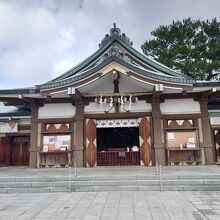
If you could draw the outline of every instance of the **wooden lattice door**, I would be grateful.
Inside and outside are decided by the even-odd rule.
[[[86,166],[89,167],[93,167],[97,165],[97,151],[96,134],[96,121],[93,119],[86,119]]]
[[[144,117],[140,119],[139,128],[139,133],[140,151],[140,161],[141,165],[143,165],[148,166],[152,164],[151,147],[151,139],[150,128],[150,124],[149,117]]]
[[[30,138],[27,136],[23,137],[12,137],[11,142],[11,150],[10,161],[10,165],[28,165],[29,163],[29,154]]]
[[[1,137],[0,140],[0,165],[9,165],[10,163],[10,155],[11,141],[11,137]]]

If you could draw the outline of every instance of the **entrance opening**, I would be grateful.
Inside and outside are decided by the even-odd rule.
[[[134,146],[139,146],[139,128],[137,127],[124,127],[122,128],[98,128],[97,131],[97,150],[99,151],[106,150],[114,148],[123,148],[127,151],[127,147],[132,148]]]
[[[109,165],[107,166],[114,165],[140,165],[139,139],[139,128],[137,127],[118,127],[114,128],[97,128],[97,165],[102,165],[100,166]]]

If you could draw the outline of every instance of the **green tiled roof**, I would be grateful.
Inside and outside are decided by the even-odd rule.
[[[0,114],[5,113],[12,113],[17,111],[19,109],[17,107],[11,106],[5,106],[3,102],[0,102]]]
[[[211,87],[216,86],[216,87],[220,86],[220,81],[196,81],[194,85],[192,86],[197,87]]]
[[[0,102],[0,117],[3,116],[29,116],[30,114],[30,109],[21,107],[9,106],[5,106],[3,102]]]
[[[19,94],[17,95],[22,94],[36,94],[40,92],[40,90],[35,87],[30,87],[26,88],[12,89],[4,90],[0,90],[0,94]]]
[[[41,85],[37,85],[36,87],[41,90],[53,88],[67,85],[89,76],[96,72],[102,68],[108,63],[105,58],[102,62],[97,64],[92,68],[88,70],[88,67],[103,56],[110,48],[114,48],[114,45],[117,44],[121,46],[127,53],[133,56],[137,60],[149,66],[152,70],[140,68],[136,67],[136,70],[140,73],[146,76],[166,82],[179,83],[192,84],[196,81],[181,73],[177,72],[150,58],[139,52],[132,47],[132,43],[128,37],[124,34],[121,34],[120,29],[115,26],[110,30],[110,35],[106,35],[99,46],[101,47],[94,53],[85,60],[73,68],[66,72],[60,76],[46,83]],[[130,64],[128,60],[123,59],[116,54],[110,54],[107,59],[108,61],[112,59],[113,60],[128,66]],[[129,67],[132,67],[133,70],[135,67],[130,65]]]

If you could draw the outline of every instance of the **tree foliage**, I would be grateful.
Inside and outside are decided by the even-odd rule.
[[[203,21],[199,20],[191,20],[191,18],[187,18],[182,21],[176,21],[171,24],[167,26],[162,25],[157,28],[151,32],[154,38],[145,42],[141,47],[145,54],[152,57],[163,64],[171,68],[181,72],[190,77],[200,80],[209,80],[217,74],[217,72],[220,72],[220,22],[218,22],[216,18],[211,20],[212,21],[207,20]]]

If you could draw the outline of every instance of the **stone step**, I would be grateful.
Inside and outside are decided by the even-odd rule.
[[[0,182],[0,192],[4,192],[15,191],[24,192],[33,191],[42,192],[40,191],[46,192],[50,192],[56,189],[59,191],[60,190],[68,191],[70,185],[72,192],[73,191],[95,191],[103,189],[116,190],[125,189],[129,188],[138,190],[142,189],[143,190],[158,190],[162,184],[163,188],[169,190],[175,189],[178,190],[184,190],[190,188],[196,188],[202,190],[206,190],[209,188],[214,190],[220,190],[220,179],[192,180],[162,180],[162,181],[158,180],[106,180],[102,181],[98,180],[94,181],[71,181],[70,183],[67,181],[40,182]]]
[[[219,185],[188,185],[190,186],[180,185],[170,186],[170,185],[154,186],[145,185],[143,186],[136,186],[138,185],[129,186],[123,185],[125,186],[95,186],[71,187],[71,192],[99,192],[104,191],[102,192],[109,191],[219,191],[220,189]],[[69,188],[67,187],[38,187],[34,188],[0,188],[0,193],[33,193],[64,192],[69,192]]]
[[[0,193],[40,193],[57,192],[69,192],[69,188],[67,187],[40,187],[36,188],[0,188]]]
[[[208,180],[163,180],[165,179],[161,180],[119,180],[93,181],[75,181],[74,184],[75,187],[80,186],[106,186],[104,185],[113,186],[121,186],[128,185],[126,186],[133,185],[148,185],[152,186],[156,185],[160,185],[160,183],[161,181],[163,185],[220,185],[220,180],[218,179]]]
[[[186,186],[191,185],[219,185],[220,187],[220,179],[202,179],[182,180],[183,179],[177,180],[167,180],[163,179],[160,181],[161,180],[102,180],[84,181],[80,180],[70,181],[71,188],[72,187],[76,187],[97,186],[122,186],[126,185],[127,186],[143,186],[147,185],[150,186],[159,186],[161,181],[164,186],[165,185],[169,186],[182,185]],[[69,187],[69,181],[58,181],[44,182],[40,181],[42,182],[1,182],[0,184],[0,188],[30,188],[49,187]]]
[[[0,183],[0,188],[31,188],[54,187],[67,187],[69,186],[69,182],[67,181],[55,181],[51,182],[4,182]],[[70,181],[72,187],[74,183],[72,180],[71,183]]]
[[[213,174],[207,175],[199,175],[165,175],[161,177],[157,175],[138,175],[124,176],[116,175],[102,176],[104,175],[96,176],[71,176],[70,188],[72,192],[77,191],[90,191],[92,192],[105,191],[160,191],[162,186],[162,191],[171,191],[175,190],[179,191],[194,190],[205,191],[220,190],[220,175]],[[8,178],[0,177],[0,193],[29,193],[34,192],[38,193],[45,192],[69,192],[69,176],[56,176],[48,177],[44,176],[34,177],[27,177],[23,176],[23,177]]]
[[[110,191],[193,191],[217,191],[215,190],[219,191],[220,189],[220,187],[216,185],[214,186],[204,186],[199,185],[189,186],[163,186],[162,184],[162,187],[158,186],[95,186],[78,188],[74,188],[74,190],[72,191],[79,192],[91,192]]]
[[[161,176],[157,175],[142,175],[132,176],[114,175],[102,176],[104,175],[96,176],[73,176],[72,174],[71,179],[73,181],[94,181],[101,180],[99,181],[110,180],[159,180]],[[62,181],[66,181],[70,180],[68,175],[64,176],[46,177],[43,176],[31,177],[17,177],[11,178],[5,177],[0,177],[0,183],[5,182],[47,182]],[[220,179],[220,174],[211,174],[209,175],[162,175],[162,179],[165,180],[191,180],[195,179],[204,180],[211,179],[216,180]]]

